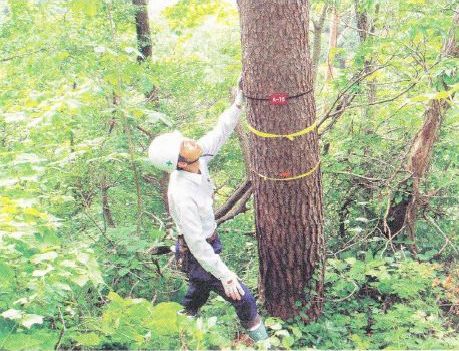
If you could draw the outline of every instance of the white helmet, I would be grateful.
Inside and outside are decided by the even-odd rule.
[[[148,152],[148,157],[153,164],[158,168],[165,171],[169,172],[169,173],[176,169],[180,151],[181,143],[184,139],[180,131],[176,130],[173,132],[167,133],[157,136],[152,142],[149,147]]]

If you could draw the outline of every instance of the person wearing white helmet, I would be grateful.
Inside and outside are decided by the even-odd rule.
[[[150,160],[157,168],[171,173],[168,188],[168,203],[170,213],[176,225],[179,235],[175,249],[176,257],[182,269],[187,273],[189,280],[189,287],[182,303],[184,307],[183,313],[190,316],[195,316],[208,299],[210,291],[214,291],[231,303],[235,308],[242,325],[246,328],[250,337],[256,342],[267,339],[266,329],[257,311],[256,303],[252,294],[233,271],[228,268],[220,257],[222,246],[216,231],[217,226],[213,211],[213,198],[214,188],[208,172],[208,163],[217,153],[230,136],[239,120],[244,99],[239,80],[237,92],[234,103],[223,112],[214,128],[197,141],[183,136],[179,131],[162,134],[154,139],[149,147],[148,154]]]

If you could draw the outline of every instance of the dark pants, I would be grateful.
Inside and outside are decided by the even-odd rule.
[[[187,311],[193,314],[197,312],[199,308],[205,304],[209,297],[210,291],[214,291],[232,304],[243,326],[247,328],[252,326],[258,319],[257,308],[255,300],[252,294],[244,284],[240,283],[245,293],[240,300],[233,300],[225,294],[224,288],[220,280],[205,270],[188,250],[188,269],[187,273],[189,280],[189,287],[182,303]],[[215,253],[220,254],[222,250],[222,246],[219,237],[211,244]],[[179,245],[177,241],[176,248],[176,258],[179,251]]]

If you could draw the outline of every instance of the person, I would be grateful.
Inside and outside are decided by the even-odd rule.
[[[148,157],[157,168],[169,172],[168,199],[169,210],[179,233],[175,249],[176,257],[189,278],[189,287],[182,304],[184,308],[181,312],[189,316],[195,316],[208,299],[210,291],[214,291],[232,304],[242,325],[253,340],[257,342],[268,338],[264,324],[258,312],[254,296],[234,272],[230,270],[220,256],[223,247],[216,231],[217,225],[213,213],[214,186],[208,172],[208,164],[218,152],[230,136],[238,122],[245,99],[242,93],[239,80],[236,96],[232,105],[221,114],[215,127],[198,140],[186,138],[177,130],[157,136],[149,146]]]

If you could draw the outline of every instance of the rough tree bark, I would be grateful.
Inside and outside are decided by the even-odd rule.
[[[319,160],[318,134],[315,130],[292,140],[285,138],[263,138],[251,133],[249,137],[251,178],[253,186],[261,282],[264,293],[266,308],[270,314],[285,319],[298,315],[305,321],[314,320],[320,315],[323,303],[324,246],[321,174],[319,167],[308,176],[296,180],[282,181],[265,180],[254,172],[273,178],[281,178],[299,175],[314,169]],[[247,119],[252,126],[261,131],[278,134],[286,134],[302,130],[313,124],[315,117],[315,103],[312,91],[313,82],[308,40],[308,1],[291,1],[279,0],[268,2],[257,0],[238,0],[243,54],[243,90],[246,96],[264,98],[275,92],[285,92],[293,96],[307,91],[311,91],[296,98],[288,99],[288,105],[272,106],[268,100],[247,99]],[[299,301],[299,307],[294,303]]]
[[[137,62],[142,62],[152,55],[152,49],[151,34],[149,22],[148,9],[148,0],[132,0],[133,5],[136,7],[136,11],[135,18],[136,26],[137,40],[139,51],[143,54],[137,57]]]
[[[413,138],[410,149],[408,153],[406,169],[410,174],[410,177],[401,182],[398,187],[404,193],[404,197],[402,201],[396,204],[393,198],[391,204],[387,212],[386,218],[390,219],[384,224],[384,232],[390,239],[406,228],[408,237],[412,243],[410,247],[412,253],[416,255],[417,251],[415,229],[417,211],[420,205],[423,201],[423,197],[420,192],[420,184],[426,173],[430,164],[432,152],[446,111],[451,107],[452,102],[452,98],[434,99],[430,101],[424,113],[424,122],[420,129]],[[459,24],[459,13],[457,10],[453,20],[453,24],[448,37],[443,46],[441,56],[448,57],[459,58],[459,46],[456,35],[457,27]],[[442,80],[443,89],[448,90],[448,85]]]

